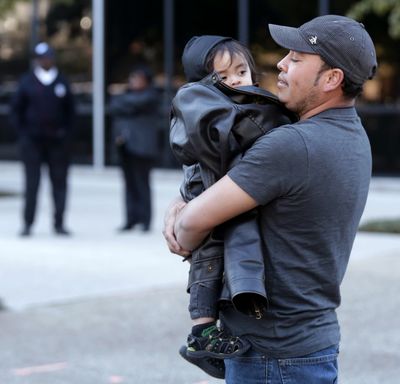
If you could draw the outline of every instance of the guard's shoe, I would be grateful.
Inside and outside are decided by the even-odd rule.
[[[134,224],[127,223],[122,226],[118,228],[117,227],[117,232],[125,232],[130,230],[133,229],[134,225]]]
[[[22,231],[21,231],[19,235],[22,237],[27,237],[31,235],[31,230],[30,226],[25,226]]]
[[[65,236],[70,236],[71,234],[70,232],[63,227],[62,226],[58,226],[54,228],[55,233],[56,235]]]
[[[223,359],[218,359],[206,357],[197,357],[189,356],[187,352],[187,346],[183,345],[179,350],[179,354],[187,361],[195,365],[211,376],[220,379],[225,379],[225,367]]]
[[[187,341],[188,344],[187,349],[187,355],[194,357],[208,357],[220,359],[230,358],[242,355],[244,353],[250,348],[250,343],[238,337],[230,335],[223,330],[219,329],[215,324],[201,331],[202,333],[200,337],[189,334]]]

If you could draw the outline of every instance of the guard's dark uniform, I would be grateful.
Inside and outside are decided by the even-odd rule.
[[[69,146],[74,108],[73,97],[68,83],[64,76],[58,73],[52,84],[44,85],[36,76],[32,70],[23,76],[11,104],[11,117],[18,131],[21,156],[25,171],[25,200],[24,215],[25,229],[29,229],[34,222],[41,169],[43,163],[47,163],[52,187],[52,194],[54,202],[54,227],[56,231],[63,229],[63,219],[66,201],[67,185],[67,175],[69,159]]]

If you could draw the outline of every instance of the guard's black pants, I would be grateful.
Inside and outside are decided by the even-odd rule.
[[[31,226],[34,222],[37,203],[37,197],[40,181],[42,164],[47,164],[51,183],[54,208],[54,227],[62,227],[65,208],[66,207],[67,179],[69,160],[68,144],[65,140],[57,139],[23,137],[20,142],[21,156],[23,162],[25,174],[25,193],[24,220],[26,226]]]

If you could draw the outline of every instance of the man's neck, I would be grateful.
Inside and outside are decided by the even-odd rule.
[[[329,109],[340,108],[352,107],[355,103],[355,99],[346,99],[342,96],[339,97],[331,98],[319,104],[311,109],[300,115],[300,120],[305,120],[322,112]]]

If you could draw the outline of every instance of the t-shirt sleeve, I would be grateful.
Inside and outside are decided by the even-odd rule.
[[[242,189],[257,201],[260,205],[264,205],[279,197],[289,196],[298,192],[305,187],[308,181],[308,157],[306,145],[301,135],[292,126],[288,125],[273,130],[258,139],[252,146],[243,156],[241,160],[228,172],[229,177]]]

